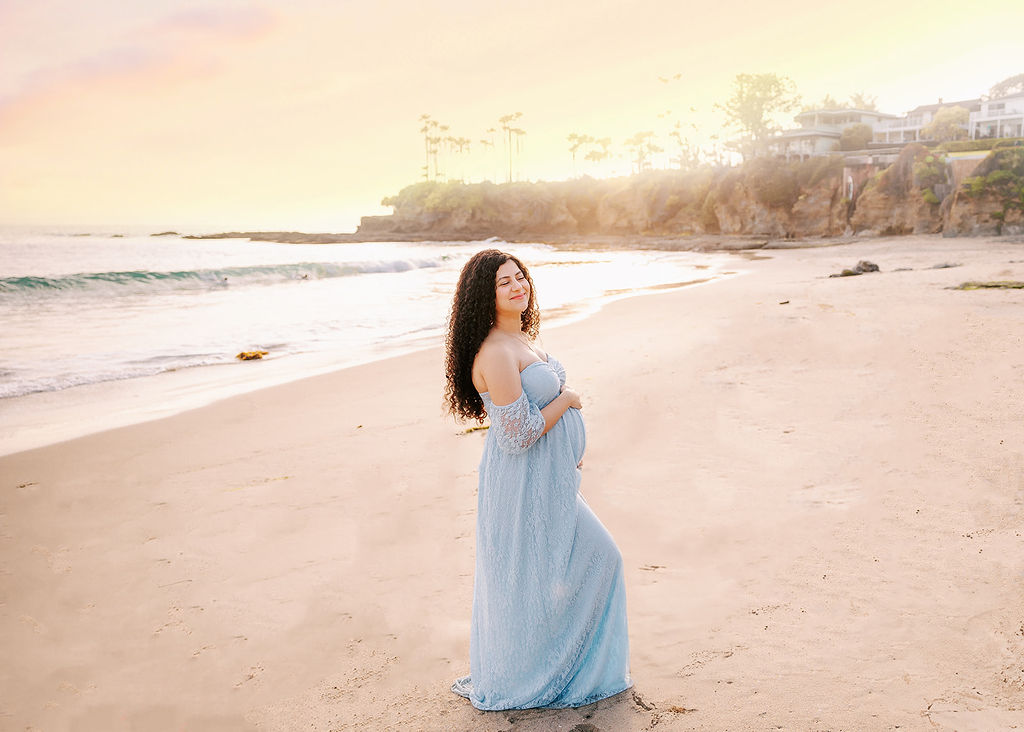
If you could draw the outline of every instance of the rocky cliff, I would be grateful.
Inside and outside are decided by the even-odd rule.
[[[869,180],[856,200],[850,223],[854,233],[866,233],[882,235],[936,233],[942,230],[942,217],[940,213],[940,199],[934,190],[935,186],[946,185],[947,175],[944,162],[922,145],[916,143],[906,146],[893,164]]]
[[[884,235],[942,232],[945,236],[1024,234],[1024,139],[959,141],[930,149],[915,142],[905,147],[893,164],[884,169],[846,163],[840,155],[793,162],[758,158],[738,167],[689,171],[652,171],[626,178],[504,184],[419,182],[382,201],[394,209],[393,215],[365,217],[354,234],[309,234],[298,232],[235,232],[187,238],[245,237],[271,241],[316,243],[354,241],[484,239],[495,236],[510,240],[539,239],[678,248],[744,248],[750,243],[735,238],[794,239],[832,237],[845,234]],[[984,159],[946,158],[946,150],[988,155]]]
[[[382,203],[394,207],[393,215],[364,217],[355,234],[304,234],[296,232],[254,232],[211,235],[302,242],[504,238],[508,240],[585,238],[590,241],[630,239],[630,245],[688,247],[687,237],[722,235],[710,242],[706,236],[698,246],[716,248],[729,236],[786,239],[832,237],[846,233],[886,235],[941,232],[950,236],[1024,233],[1024,149],[1017,140],[999,143],[978,165],[962,159],[950,164],[940,151],[909,144],[890,167],[880,170],[846,167],[841,156],[815,158],[798,163],[758,158],[736,168],[690,171],[654,171],[626,178],[599,180],[588,178],[558,182],[479,184],[424,182],[407,187]],[[853,188],[852,201],[844,195],[844,180]]]
[[[395,207],[392,216],[364,217],[356,234],[376,237],[385,234],[429,236],[433,238],[540,237],[545,235],[674,236],[709,234],[758,235],[780,239],[839,235],[846,229],[846,202],[841,200],[842,158],[818,158],[797,164],[757,159],[737,169],[691,171],[654,171],[632,177],[607,180],[584,179],[550,183],[470,184],[429,182],[411,185],[383,203]]]
[[[943,202],[945,225],[942,233],[949,236],[968,235],[1024,234],[1024,147],[1017,146],[997,149],[984,159],[956,191]]]

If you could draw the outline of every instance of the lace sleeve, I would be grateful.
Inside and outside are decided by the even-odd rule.
[[[491,404],[488,410],[491,432],[495,433],[497,446],[503,451],[510,454],[522,454],[544,433],[545,420],[538,407],[529,401],[524,390],[515,401],[507,405],[499,405]]]

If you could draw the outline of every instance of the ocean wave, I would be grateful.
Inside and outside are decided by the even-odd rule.
[[[140,361],[132,365],[123,364],[112,368],[72,373],[47,374],[24,378],[14,378],[0,382],[0,399],[4,399],[38,393],[60,391],[69,388],[113,381],[118,381],[156,375],[181,369],[232,363],[234,359],[231,355],[221,355],[210,356],[153,358],[151,364]]]
[[[67,293],[83,294],[91,292],[99,294],[145,293],[156,290],[204,290],[225,287],[283,283],[289,281],[318,280],[381,273],[395,273],[442,266],[444,258],[424,258],[342,263],[314,262],[174,271],[150,271],[144,270],[74,274],[51,277],[39,276],[0,277],[0,299],[12,297],[44,297]]]

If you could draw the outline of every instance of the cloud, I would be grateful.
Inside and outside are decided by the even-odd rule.
[[[205,7],[197,7],[172,14],[158,24],[170,30],[179,29],[190,31],[196,30],[213,32],[226,37],[242,37],[265,31],[274,25],[274,17],[266,10],[254,7],[236,8],[221,7],[217,8]]]
[[[181,67],[199,69],[208,74],[216,69],[215,53],[222,44],[243,42],[268,32],[276,26],[276,19],[270,12],[259,8],[197,7],[176,12],[138,26],[105,45],[60,61],[39,66],[22,74],[14,90],[0,97],[0,126],[44,103],[65,94],[80,93],[82,89],[105,82],[135,78]]]

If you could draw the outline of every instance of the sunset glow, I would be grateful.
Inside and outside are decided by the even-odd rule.
[[[860,3],[854,8],[792,0],[758,5],[730,0],[709,6],[655,1],[486,4],[455,1],[429,5],[396,2],[344,4],[307,0],[285,5],[231,1],[130,3],[101,0],[87,5],[60,0],[44,3],[0,2],[0,224],[147,225],[197,229],[260,228],[352,231],[361,215],[381,212],[380,200],[422,177],[423,143],[417,119],[426,112],[472,142],[469,153],[447,161],[448,178],[504,180],[507,173],[500,138],[492,150],[479,143],[504,113],[521,112],[524,137],[513,175],[524,180],[567,178],[574,172],[565,137],[574,132],[613,139],[613,159],[596,169],[577,162],[575,173],[626,174],[630,168],[621,143],[639,130],[665,137],[675,120],[689,127],[694,143],[708,145],[712,135],[729,136],[714,105],[726,98],[736,73],[774,72],[792,78],[805,102],[862,92],[877,97],[880,110],[900,114],[919,104],[976,97],[1007,76],[1024,71],[1024,13],[1018,0],[965,3]]]

